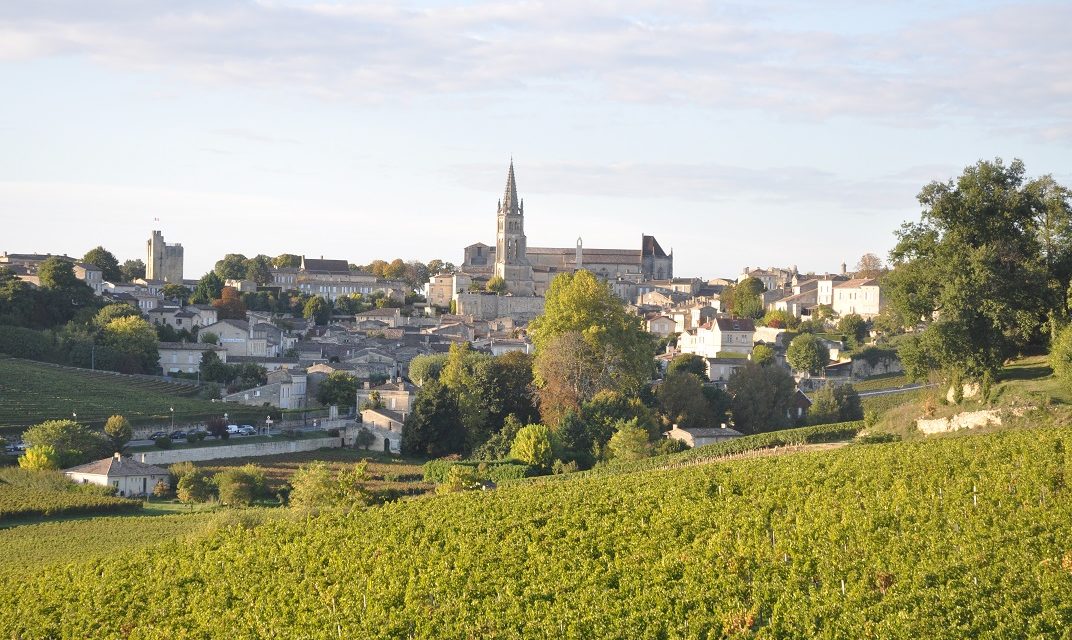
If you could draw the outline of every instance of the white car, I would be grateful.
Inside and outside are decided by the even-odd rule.
[[[228,424],[227,427],[227,434],[234,435],[239,433],[239,426],[235,424]]]

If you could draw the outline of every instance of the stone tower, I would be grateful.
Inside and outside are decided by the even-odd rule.
[[[523,201],[518,200],[513,163],[511,159],[503,200],[499,202],[497,220],[495,275],[502,277],[505,281],[509,292],[517,296],[535,296],[535,289],[533,271],[526,254],[527,244],[524,228],[524,216]]]
[[[183,284],[183,248],[181,244],[175,244],[169,245],[165,243],[161,231],[153,229],[151,238],[147,241],[146,280],[161,280],[168,283]]]

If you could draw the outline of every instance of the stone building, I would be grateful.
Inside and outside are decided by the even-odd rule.
[[[536,295],[542,295],[555,275],[584,268],[604,279],[611,280],[623,277],[632,277],[643,280],[668,279],[673,278],[673,255],[665,253],[654,236],[641,234],[640,249],[609,249],[585,248],[582,239],[578,238],[575,246],[563,248],[528,247],[524,229],[524,202],[518,198],[513,162],[509,166],[504,195],[498,206],[496,245],[490,246],[479,242],[464,248],[463,262],[459,270],[484,279],[498,274],[509,282],[513,280],[516,287],[509,290],[517,295],[525,295],[529,274],[531,270]]]
[[[147,241],[147,255],[145,279],[163,281],[168,283],[183,284],[183,267],[184,251],[181,244],[168,244],[164,242],[162,232],[158,230],[153,230],[151,238]]]

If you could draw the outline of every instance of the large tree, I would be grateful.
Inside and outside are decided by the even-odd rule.
[[[57,462],[61,468],[66,468],[111,455],[110,444],[103,434],[91,430],[86,426],[72,420],[50,420],[32,426],[23,433],[23,441],[29,446],[51,446],[56,452]]]
[[[83,262],[93,265],[101,269],[103,280],[111,282],[116,282],[122,278],[122,274],[119,262],[114,255],[102,246],[97,246],[86,253],[83,258]]]
[[[221,289],[220,297],[212,301],[212,305],[217,309],[219,319],[226,319],[245,320],[247,316],[247,308],[236,288],[226,286]]]
[[[548,406],[555,399],[544,395],[549,387],[559,387],[553,395],[566,401],[569,407],[576,409],[601,389],[617,389],[627,393],[636,393],[653,375],[654,343],[650,335],[643,330],[638,317],[626,311],[621,301],[613,294],[608,286],[585,269],[572,274],[564,274],[554,278],[546,295],[544,312],[531,323],[529,334],[536,348],[535,376],[537,385],[541,390],[542,411],[549,409],[557,416],[556,408]],[[567,378],[566,389],[559,381]],[[562,390],[571,392],[563,397]]]
[[[438,382],[434,381],[424,385],[417,394],[412,411],[406,419],[402,437],[402,452],[407,455],[435,457],[464,452],[466,445],[466,434],[456,399],[445,386]]]
[[[791,376],[780,367],[759,365],[750,363],[736,371],[730,378],[726,389],[732,397],[731,404],[731,411],[735,428],[745,433],[756,433],[782,429],[791,425],[790,412],[795,391],[795,385]]]
[[[214,268],[214,272],[223,280],[240,280],[246,278],[247,270],[247,257],[242,254],[226,254],[224,258],[216,262]]]
[[[205,274],[199,281],[191,298],[191,302],[197,304],[207,304],[216,299],[220,299],[224,284],[223,280],[213,271]]]
[[[722,303],[732,316],[743,318],[760,318],[765,314],[761,294],[765,289],[763,284],[759,279],[752,277],[746,277],[735,285],[724,290],[721,296]]]
[[[153,373],[159,365],[158,341],[156,331],[150,323],[139,317],[128,316],[112,319],[101,329],[100,342],[122,356],[122,360],[117,368],[121,373]]]
[[[1068,275],[1060,266],[1067,263],[1069,246],[1064,229],[1067,224],[1069,194],[1046,178],[1028,182],[1022,161],[1015,160],[1007,166],[999,159],[970,166],[954,181],[929,183],[917,197],[924,208],[920,222],[904,224],[898,234],[898,244],[890,254],[894,270],[885,276],[885,295],[900,317],[913,324],[921,321],[927,325],[922,335],[906,344],[906,355],[915,359],[919,369],[939,369],[950,377],[961,376],[978,379],[988,373],[995,374],[1005,360],[1033,342],[1043,342],[1047,336],[1046,319],[1065,312],[1064,298]]]
[[[721,422],[721,416],[715,416],[713,409],[708,402],[701,379],[693,373],[680,372],[668,376],[658,388],[656,395],[660,409],[668,424],[675,424],[682,427],[712,427]]]
[[[333,405],[343,407],[352,407],[356,404],[357,381],[354,376],[344,371],[333,371],[318,385],[317,396],[318,402],[324,406]]]
[[[120,268],[120,280],[124,282],[131,282],[134,280],[144,278],[146,271],[146,265],[142,260],[138,259],[124,261]]]
[[[794,370],[814,374],[821,373],[829,361],[829,351],[820,338],[814,335],[805,333],[799,335],[792,340],[786,352],[786,358],[789,364]]]

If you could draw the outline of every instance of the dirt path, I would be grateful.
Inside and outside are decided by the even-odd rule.
[[[839,442],[778,446],[731,454],[689,460],[684,462],[670,464],[657,468],[662,469],[670,469],[725,462],[734,460],[760,458],[807,452],[824,451],[837,449],[849,444],[849,440]]]

